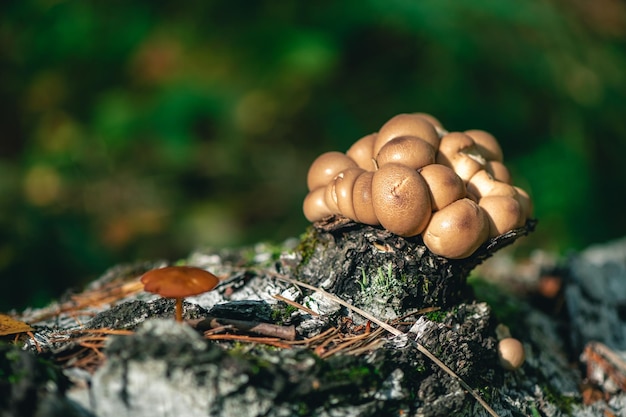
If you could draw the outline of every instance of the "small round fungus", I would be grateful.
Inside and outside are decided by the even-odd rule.
[[[376,133],[372,133],[356,141],[348,150],[345,154],[349,157],[362,169],[372,171],[376,169],[373,159],[374,159],[373,149],[377,134]]]
[[[464,184],[460,177],[449,167],[439,164],[432,164],[424,167],[419,171],[422,176],[428,185],[431,196],[432,211],[440,210],[453,202],[466,196],[466,189]]]
[[[503,162],[503,153],[501,148],[494,136],[487,132],[483,130],[474,129],[465,131],[465,133],[473,139],[478,149],[483,156],[488,160],[494,160],[499,162]]]
[[[374,210],[372,198],[372,181],[374,173],[369,171],[361,173],[354,183],[353,196],[353,205],[356,216],[359,222],[375,226],[380,224]]]
[[[469,256],[488,238],[489,228],[488,220],[484,210],[470,199],[463,198],[434,213],[423,234],[424,243],[432,253],[451,259],[461,259]]]
[[[508,168],[501,162],[493,160],[488,160],[485,165],[486,171],[495,179],[502,182],[509,184],[511,183],[511,177]]]
[[[380,150],[376,157],[376,161],[379,168],[390,163],[397,163],[414,169],[418,169],[435,162],[435,149],[428,143],[418,137],[410,136],[401,136],[393,139],[386,143]]]
[[[399,114],[390,119],[380,128],[374,145],[373,154],[377,155],[381,148],[388,142],[396,137],[405,136],[414,136],[419,138],[430,144],[436,150],[439,146],[440,138],[434,126],[421,116],[413,114]]]
[[[372,181],[372,200],[375,213],[381,225],[386,229],[398,235],[406,237],[417,235],[422,232],[428,222],[431,212],[430,198],[427,184],[418,172],[408,167],[397,164],[387,164],[374,173]]]
[[[329,215],[333,214],[333,213],[326,203],[325,197],[326,191],[326,187],[319,187],[307,194],[303,203],[303,212],[308,221],[313,222],[318,221]]]
[[[141,281],[144,285],[144,290],[161,296],[167,298],[174,298],[176,301],[176,321],[182,322],[182,302],[185,297],[196,295],[212,290],[220,283],[219,278],[213,274],[201,268],[186,266],[171,266],[158,269],[151,270],[147,272],[141,277]]]
[[[317,157],[310,167],[307,176],[307,184],[309,191],[315,190],[317,188],[322,187],[335,178],[338,173],[348,168],[357,167],[357,164],[350,158],[347,155],[340,152],[332,151],[324,153]]]
[[[490,230],[489,237],[494,237],[517,228],[522,227],[526,220],[519,201],[512,197],[495,195],[483,197],[479,201],[479,206],[485,210],[489,219]]]
[[[338,208],[340,213],[341,214],[353,220],[356,220],[356,216],[353,205],[353,191],[355,182],[358,176],[365,171],[360,168],[349,168],[338,174],[334,181],[333,191],[331,195],[336,202]]]
[[[499,181],[494,178],[485,170],[481,170],[471,177],[467,184],[467,190],[475,195],[479,198],[496,195],[514,197],[516,196],[517,192],[514,187],[509,184]]]
[[[522,343],[518,340],[510,336],[499,341],[497,351],[500,364],[503,368],[510,371],[514,371],[520,368],[523,364],[525,360],[525,352]]]
[[[471,137],[461,132],[451,132],[442,137],[436,160],[437,164],[442,164],[452,168],[456,173],[464,182],[468,182],[471,177],[480,170],[484,169],[486,161],[479,151]]]

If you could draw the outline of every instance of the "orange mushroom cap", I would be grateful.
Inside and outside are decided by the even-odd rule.
[[[164,268],[156,269],[147,272],[141,277],[141,281],[144,285],[144,290],[168,298],[183,298],[203,293],[211,290],[219,284],[219,278],[213,274],[201,268],[186,266],[172,266]]]

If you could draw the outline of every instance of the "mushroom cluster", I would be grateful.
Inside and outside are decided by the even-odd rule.
[[[527,192],[511,183],[509,171],[503,163],[502,149],[494,136],[482,130],[468,130],[464,132],[448,132],[437,119],[426,113],[398,114],[386,122],[379,130],[358,140],[344,153],[333,151],[322,154],[310,166],[307,177],[308,192],[303,205],[304,216],[313,223],[331,215],[342,215],[354,221],[374,226],[381,226],[391,232],[404,237],[422,235],[424,243],[433,254],[453,259],[467,258],[488,239],[523,226],[532,214],[532,202]]]

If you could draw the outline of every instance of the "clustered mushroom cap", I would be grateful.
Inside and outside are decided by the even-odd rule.
[[[374,162],[374,143],[377,136],[376,132],[363,137],[354,143],[345,154],[349,157],[362,169],[372,171],[376,169]]]
[[[414,136],[400,136],[390,140],[381,148],[376,157],[378,168],[380,168],[387,164],[394,163],[400,164],[414,169],[418,169],[435,162],[435,150],[430,144],[419,138]]]
[[[219,284],[219,278],[213,274],[201,268],[186,266],[171,266],[148,271],[141,277],[141,281],[144,285],[144,290],[168,298],[184,298],[203,293],[211,290]]]
[[[424,244],[433,252],[452,259],[459,259],[468,257],[487,239],[489,232],[488,219],[484,210],[470,199],[464,198],[452,203],[433,214],[423,235]]]
[[[533,204],[527,192],[512,184],[510,173],[503,162],[503,151],[494,136],[484,130],[468,130],[464,132],[448,132],[437,118],[425,113],[395,115],[380,127],[379,131],[360,138],[345,153],[327,152],[319,156],[311,165],[307,178],[309,193],[304,200],[303,211],[308,221],[315,222],[333,214],[339,214],[358,222],[374,226],[380,225],[391,232],[406,237],[422,234],[424,243],[434,254],[453,259],[461,259],[469,256],[488,239],[522,226],[532,214]]]
[[[427,184],[417,171],[407,166],[396,164],[387,164],[374,173],[372,181],[372,198],[374,211],[381,225],[386,229],[398,235],[406,237],[418,235],[424,230],[431,214],[431,208],[429,192]]]
[[[381,148],[389,141],[397,137],[404,136],[414,136],[420,138],[430,144],[436,149],[439,147],[440,138],[434,126],[422,116],[414,114],[400,114],[393,117],[381,127],[377,135],[374,145],[373,154],[377,155]]]

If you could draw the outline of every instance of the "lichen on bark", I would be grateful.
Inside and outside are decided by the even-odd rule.
[[[423,243],[421,236],[405,238],[392,233],[380,227],[375,227],[353,222],[341,216],[332,216],[313,224],[305,236],[299,248],[300,261],[294,272],[301,280],[320,287],[367,310],[382,319],[393,319],[413,310],[429,307],[447,308],[465,300],[471,299],[471,290],[467,284],[467,277],[473,268],[495,253],[500,248],[531,232],[536,222],[530,219],[523,227],[489,240],[468,258],[456,260],[446,258],[433,254]]]

